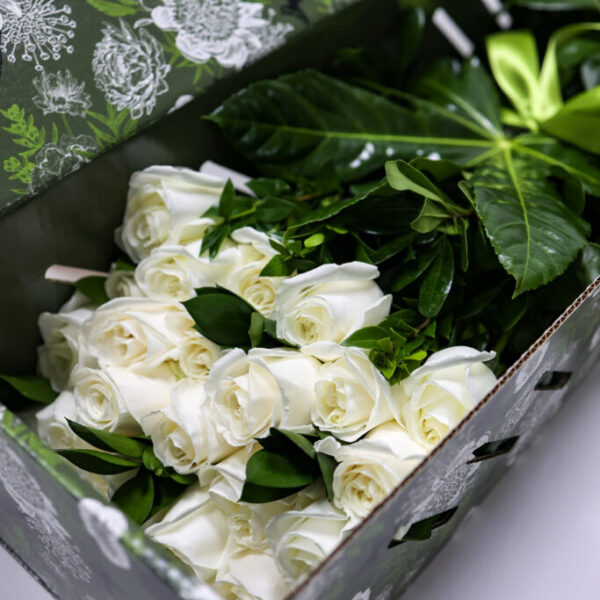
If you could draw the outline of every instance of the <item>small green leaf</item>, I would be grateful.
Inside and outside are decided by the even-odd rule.
[[[237,196],[232,181],[228,179],[221,194],[218,207],[219,207],[219,215],[226,219],[230,217],[234,210],[237,200]]]
[[[299,450],[311,459],[315,459],[315,451],[313,445],[304,435],[294,432],[282,429],[272,427],[269,431],[269,436],[258,440],[265,449],[274,453],[278,453],[283,455],[290,456]],[[304,458],[302,455],[300,459]]]
[[[443,238],[441,250],[427,271],[424,278],[419,291],[418,307],[421,314],[426,317],[435,317],[440,311],[447,298],[453,283],[454,273],[454,260],[452,247],[447,238]]]
[[[86,471],[99,474],[106,475],[121,473],[139,467],[140,464],[129,459],[95,450],[81,449],[68,449],[64,450],[57,450],[57,453],[64,457],[78,467]]]
[[[284,181],[279,179],[261,178],[257,178],[247,183],[247,186],[255,193],[257,197],[264,198],[271,196],[278,196],[290,192],[291,190],[290,186]]]
[[[333,475],[338,463],[334,458],[324,453],[318,452],[317,454],[317,458],[327,495],[328,500],[332,503],[334,498],[333,481]]]
[[[393,282],[391,288],[394,293],[400,291],[420,277],[427,269],[436,257],[441,251],[440,243],[431,245],[420,252],[416,260],[410,262],[405,264],[399,274]]]
[[[262,222],[268,224],[277,223],[286,219],[297,209],[297,205],[293,201],[281,198],[273,197],[267,197],[259,204],[256,213],[257,219]]]
[[[290,267],[290,262],[286,260],[281,254],[278,254],[273,256],[261,271],[260,276],[271,277],[279,277],[291,275],[292,271]]]
[[[256,312],[254,308],[241,298],[222,288],[207,287],[196,290],[197,296],[182,303],[195,322],[198,331],[214,343],[227,347],[237,347],[246,348],[251,346],[251,341],[249,336],[252,314]]]
[[[358,330],[352,334],[342,342],[342,345],[347,346],[353,346],[367,349],[378,348],[379,341],[389,337],[389,332],[384,328],[380,326],[370,326]]]
[[[305,486],[314,482],[317,476],[313,462],[309,460],[305,462],[296,461],[284,456],[265,450],[260,450],[249,459],[246,468],[246,482],[256,485],[275,488],[296,488]]]
[[[159,475],[163,475],[165,468],[161,461],[157,458],[151,446],[145,446],[142,456],[142,461],[145,468]]]
[[[137,439],[112,432],[105,431],[80,424],[69,419],[66,419],[69,426],[76,435],[93,446],[101,450],[111,452],[116,452],[130,458],[142,458],[144,452],[149,446],[145,443]]]
[[[75,288],[89,298],[95,305],[101,305],[109,301],[108,295],[106,293],[105,287],[106,277],[100,276],[89,276],[78,280],[75,284]]]
[[[140,469],[137,475],[123,484],[115,493],[110,501],[117,506],[135,523],[139,525],[143,524],[149,515],[153,505],[155,497],[154,482],[152,474],[147,471]]]
[[[169,478],[155,477],[154,478],[154,502],[150,512],[146,518],[149,519],[164,509],[175,503],[186,489],[188,485],[181,485]]]
[[[314,248],[319,246],[323,244],[325,240],[325,237],[323,233],[315,233],[304,240],[304,246],[307,248]]]
[[[23,396],[29,400],[43,404],[50,404],[57,398],[58,394],[52,388],[50,384],[47,380],[37,376],[26,375],[22,376],[18,376],[4,375],[0,374],[0,379],[7,383]]]
[[[252,347],[259,347],[263,336],[264,329],[265,319],[259,312],[253,312],[251,316],[250,328],[248,332]]]

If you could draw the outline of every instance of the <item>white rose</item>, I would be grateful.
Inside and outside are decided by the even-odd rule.
[[[182,246],[162,246],[152,251],[150,255],[139,263],[135,272],[135,279],[139,287],[146,296],[168,301],[173,300],[182,302],[195,296],[195,288],[209,286],[214,286],[217,281],[225,276],[232,266],[234,257],[231,253],[226,251],[221,253],[212,261],[207,258],[199,258]]]
[[[260,450],[260,445],[255,443],[238,451],[217,464],[204,467],[199,474],[201,484],[208,486],[208,491],[211,497],[228,516],[229,527],[232,537],[240,547],[264,551],[268,550],[265,528],[273,517],[295,506],[295,499],[291,498],[260,504],[248,504],[239,502],[246,477],[246,465],[250,457],[256,452]]]
[[[186,333],[180,347],[181,352],[180,355],[179,365],[185,376],[197,379],[206,379],[214,363],[221,357],[222,353],[221,348],[192,328]]]
[[[162,408],[170,403],[170,390],[174,380],[172,372],[167,368],[158,369],[151,378],[119,367],[107,367],[103,370],[77,366],[73,371],[74,392],[77,409],[77,421],[94,428],[126,434],[136,434],[140,432],[140,422],[148,414]]]
[[[250,227],[244,227],[233,232],[231,238],[238,243],[236,264],[225,278],[219,279],[218,283],[246,300],[257,310],[268,317],[274,311],[277,291],[284,278],[280,277],[266,277],[260,276],[262,269],[277,252],[269,245],[269,239],[265,234]]]
[[[215,586],[216,590],[223,594],[225,599],[246,600],[281,600],[287,596],[290,590],[283,578],[272,555],[263,551],[236,545],[232,540],[227,550],[228,556],[222,567],[217,573]]]
[[[105,290],[109,298],[111,299],[123,297],[144,297],[145,295],[136,283],[134,271],[124,270],[119,270],[115,269],[110,272],[105,283]]]
[[[372,363],[365,352],[357,348],[341,346],[331,342],[320,342],[306,347],[304,350],[327,362],[321,366],[319,376],[315,386],[316,399],[312,409],[312,419],[315,425],[324,431],[328,431],[344,441],[354,441],[375,427],[393,418],[390,407],[392,400],[390,387],[387,381]]]
[[[74,366],[79,362],[89,363],[91,359],[87,350],[87,343],[82,329],[83,323],[93,315],[93,310],[89,308],[78,308],[70,312],[62,312],[57,314],[45,313],[40,314],[38,323],[44,344],[38,348],[39,370],[43,376],[49,379],[55,391],[61,391],[71,387],[71,372]]]
[[[90,448],[89,444],[84,441],[71,430],[66,420],[77,421],[77,410],[73,393],[68,391],[63,391],[56,399],[56,400],[36,413],[37,425],[37,429],[40,439],[50,447],[54,449]]]
[[[87,337],[91,354],[104,366],[117,366],[144,371],[154,370],[165,361],[178,360],[180,353],[180,345],[188,331],[193,328],[194,322],[184,308],[177,302],[164,302],[147,298],[119,298],[110,301],[97,309],[91,320],[86,325]]]
[[[194,472],[205,462],[216,462],[231,454],[235,449],[228,445],[217,431],[213,423],[208,417],[206,406],[207,401],[203,382],[184,378],[171,389],[172,402],[167,406],[143,419],[142,424],[145,433],[151,437],[156,455],[162,463],[173,468],[179,473],[186,474]]]
[[[116,230],[115,238],[118,245],[126,251],[133,261],[138,262],[149,255],[151,250],[168,241],[171,234],[175,230],[180,231],[185,224],[201,217],[204,212],[219,200],[224,183],[221,179],[185,168],[179,168],[168,166],[153,166],[131,175],[123,225]]]
[[[147,528],[146,533],[157,542],[165,546],[184,562],[189,565],[200,578],[210,584],[214,582],[218,568],[227,557],[226,552],[229,539],[229,533],[227,515],[210,498],[207,491],[198,485],[193,485],[188,488],[177,502],[167,513],[162,521]]]
[[[437,445],[495,385],[496,378],[492,371],[482,363],[493,358],[496,354],[492,352],[480,352],[475,349],[463,346],[456,346],[439,351],[430,356],[425,363],[408,377],[393,388],[394,400],[392,407],[396,421],[407,428],[409,434],[426,448],[431,448]]]
[[[310,410],[314,401],[313,387],[318,371],[318,362],[313,358],[292,350],[280,349],[253,349],[246,355],[241,349],[233,349],[215,363],[206,382],[206,389],[211,401],[210,410],[218,429],[232,446],[245,446],[255,438],[267,435],[269,428],[279,426],[291,429],[303,428],[310,425]]]
[[[330,504],[328,500],[320,500],[301,510],[283,513],[272,520],[266,528],[267,538],[278,565],[286,580],[292,584],[305,577],[325,558],[335,549],[343,537],[348,525],[348,517]]]
[[[349,516],[353,525],[363,519],[396,488],[399,483],[419,464],[426,454],[423,448],[409,437],[405,430],[392,420],[374,429],[364,438],[354,444],[342,445],[332,437],[321,440],[314,445],[316,450],[333,456],[339,463],[334,472],[333,482],[334,504]]]
[[[340,342],[353,332],[360,328],[378,324],[389,314],[391,303],[391,295],[384,296],[374,280],[380,273],[375,266],[360,262],[352,262],[341,265],[326,264],[309,271],[284,280],[281,284],[278,291],[274,316],[277,326],[277,336],[301,347],[319,341],[329,341]]]

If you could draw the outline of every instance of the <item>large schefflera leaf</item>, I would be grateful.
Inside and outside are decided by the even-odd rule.
[[[309,177],[322,173],[324,165],[331,164],[342,181],[357,179],[380,167],[386,159],[434,154],[464,165],[493,148],[495,142],[460,119],[450,118],[452,110],[432,110],[433,103],[417,102],[409,96],[402,96],[403,105],[359,87],[350,85],[312,70],[305,70],[275,79],[255,83],[230,98],[210,116],[223,130],[230,141],[251,160],[273,173],[282,168]]]
[[[475,192],[477,211],[502,265],[516,280],[515,296],[543,285],[563,273],[586,242],[587,224],[562,202],[561,198],[548,180],[549,168],[542,162],[513,155],[510,150],[505,150],[501,155],[483,165],[476,171],[471,179]]]

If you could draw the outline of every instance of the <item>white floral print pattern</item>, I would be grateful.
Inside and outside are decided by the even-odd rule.
[[[150,115],[156,104],[157,96],[166,93],[169,89],[165,79],[171,68],[165,61],[163,50],[158,41],[142,27],[136,33],[121,19],[119,27],[108,24],[102,30],[103,36],[94,51],[92,66],[96,84],[105,94],[108,101],[116,106],[119,111],[129,107],[133,119],[139,119],[143,114]]]
[[[48,497],[42,490],[36,480],[27,470],[26,466],[13,450],[9,448],[4,436],[0,435],[0,480],[9,496],[13,499],[20,512],[24,514],[28,525],[37,535],[41,546],[40,550],[46,563],[62,576],[68,571],[75,580],[86,582],[91,581],[91,570],[82,562],[80,549],[74,545],[70,535],[57,519],[57,511]]]
[[[96,143],[92,137],[84,135],[73,137],[64,134],[57,143],[48,143],[39,150],[35,157],[36,165],[32,171],[29,186],[29,192],[34,193],[44,188],[50,183],[77,169],[89,160],[87,155],[96,149]]]
[[[163,5],[152,9],[152,19],[160,29],[177,32],[176,44],[183,56],[194,63],[204,63],[213,58],[224,67],[241,68],[249,61],[283,42],[286,34],[293,28],[289,25],[271,23],[275,12],[269,10],[267,18],[263,18],[263,4],[254,2],[245,2],[238,0],[163,0]]]
[[[0,24],[2,28],[2,38],[0,44],[0,49],[10,64],[16,62],[17,58],[27,62],[35,61],[35,70],[40,71],[44,70],[43,62],[51,59],[56,60],[60,59],[62,52],[72,53],[74,49],[69,41],[74,37],[75,21],[70,18],[72,8],[66,4],[60,7],[55,6],[55,0],[21,0],[17,3],[13,0],[1,0],[0,5]]]
[[[33,85],[39,94],[32,97],[34,104],[46,114],[53,113],[66,114],[83,117],[86,110],[91,107],[91,99],[89,94],[85,92],[85,82],[78,82],[69,70],[52,73],[43,72],[33,79]]]

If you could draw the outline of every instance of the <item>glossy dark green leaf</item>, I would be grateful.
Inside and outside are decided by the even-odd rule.
[[[101,305],[108,302],[109,298],[106,292],[105,287],[106,277],[100,276],[89,276],[78,280],[75,284],[75,288],[91,300],[95,305]]]
[[[241,496],[239,500],[243,502],[254,503],[266,503],[271,502],[285,498],[301,490],[306,486],[302,486],[297,488],[278,488],[255,485],[246,481],[243,487]]]
[[[247,183],[247,186],[260,198],[265,198],[271,196],[278,197],[281,195],[285,195],[292,190],[291,189],[288,183],[280,179],[260,178],[256,178]]]
[[[266,224],[277,223],[286,219],[295,211],[297,210],[298,206],[294,201],[276,197],[267,197],[258,205],[256,213],[258,220]]]
[[[232,181],[228,179],[224,187],[220,197],[218,208],[220,217],[229,218],[234,210],[237,200],[237,196]]]
[[[317,455],[317,459],[325,487],[328,500],[332,503],[334,498],[333,481],[333,475],[338,463],[334,458],[326,454],[319,452]]]
[[[268,437],[259,439],[260,444],[267,450],[272,452],[290,456],[297,453],[298,450],[312,460],[315,458],[315,451],[313,445],[304,435],[287,430],[276,428],[270,428]],[[304,459],[303,455],[297,458]]]
[[[209,227],[203,235],[200,255],[202,255],[207,251],[212,260],[217,254],[222,244],[229,236],[233,230],[232,226],[228,223],[221,223]]]
[[[82,439],[98,449],[110,452],[116,452],[130,458],[142,458],[144,451],[149,447],[147,443],[137,439],[112,432],[105,431],[80,424],[69,419],[66,419],[68,424],[72,431]]]
[[[541,286],[563,273],[586,242],[587,224],[564,204],[554,188],[546,178],[550,172],[543,163],[516,157],[509,151],[504,151],[502,158],[477,169],[471,180],[476,195],[477,211],[502,265],[516,280],[515,295]]]
[[[186,309],[195,322],[199,332],[215,343],[227,347],[249,347],[251,343],[249,332],[251,321],[251,316],[256,310],[244,300],[222,288],[209,288],[196,289],[197,296],[183,303]]]
[[[396,237],[383,243],[376,249],[370,248],[361,240],[360,236],[356,235],[357,241],[359,245],[357,253],[357,260],[377,265],[389,259],[405,249],[417,238],[417,232],[412,232],[405,234],[400,234]]]
[[[315,481],[317,476],[313,462],[309,460],[303,462],[290,459],[289,457],[266,450],[260,450],[249,459],[246,468],[246,481],[252,484],[267,487],[290,489],[308,485]]]
[[[434,317],[440,312],[450,292],[452,286],[454,275],[454,261],[453,250],[451,245],[447,238],[444,238],[439,252],[424,276],[419,292],[418,307],[421,314],[426,317]]]
[[[230,98],[209,117],[220,126],[233,145],[253,161],[272,171],[283,168],[310,177],[320,172],[324,164],[332,163],[341,181],[355,180],[374,171],[387,159],[397,157],[411,158],[419,151],[426,155],[436,152],[442,157],[463,164],[485,152],[491,145],[479,133],[439,112],[432,113],[421,105],[417,111],[397,104],[380,95],[342,82],[312,70],[305,70],[274,79],[255,83]]]
[[[111,502],[117,506],[135,523],[139,525],[143,524],[149,515],[153,506],[155,497],[154,481],[152,474],[147,471],[140,469],[137,475],[120,486],[111,499]]]
[[[424,198],[421,209],[416,218],[411,222],[411,226],[416,232],[424,234],[432,232],[445,222],[444,221],[450,218],[450,215],[445,208],[427,198]]]
[[[50,404],[57,398],[58,393],[53,390],[49,382],[45,379],[41,377],[30,375],[16,376],[0,374],[0,379],[4,381],[12,387],[24,397],[29,400],[43,404]]]
[[[422,249],[418,255],[417,259],[404,264],[401,269],[399,274],[394,280],[391,287],[393,292],[399,292],[421,276],[431,264],[441,250],[440,243]]]
[[[143,451],[142,458],[143,464],[146,469],[159,475],[164,474],[165,468],[161,461],[157,458],[151,446],[146,446]]]
[[[176,502],[186,489],[188,485],[182,485],[169,478],[158,477],[154,477],[154,502],[150,512],[147,517],[148,519]]]
[[[90,472],[104,475],[108,475],[120,473],[139,467],[141,463],[115,455],[95,450],[81,449],[67,449],[65,450],[58,450],[56,452],[83,470]]]

